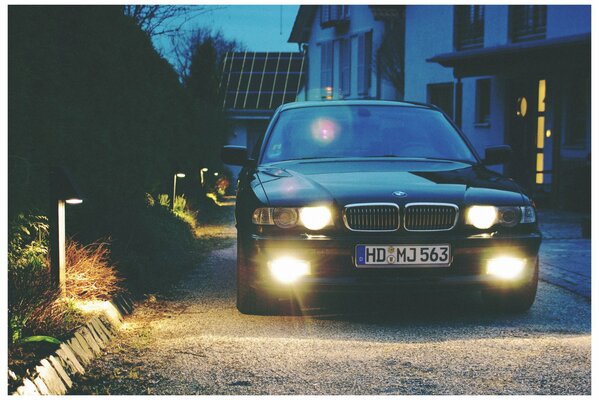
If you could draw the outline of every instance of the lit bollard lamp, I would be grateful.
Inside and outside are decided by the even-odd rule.
[[[84,201],[80,192],[75,185],[71,175],[65,167],[51,168],[49,179],[50,185],[50,205],[49,212],[50,246],[50,262],[51,284],[60,291],[61,296],[66,296],[66,275],[65,252],[65,204],[80,204]]]
[[[200,183],[202,188],[204,188],[204,173],[208,171],[208,168],[205,167],[200,169]]]
[[[175,206],[176,192],[176,188],[177,178],[185,178],[185,173],[181,172],[180,169],[176,169],[180,172],[176,172],[174,175],[173,180],[173,189],[172,206],[172,210],[174,210]]]

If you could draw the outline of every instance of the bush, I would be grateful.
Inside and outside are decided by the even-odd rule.
[[[96,300],[110,300],[114,294],[121,290],[120,285],[122,278],[117,275],[116,269],[112,266],[109,258],[110,254],[108,246],[108,242],[97,242],[84,246],[74,241],[70,240],[66,246],[66,292],[68,297],[81,301]]]
[[[101,242],[86,246],[82,246],[72,240],[67,241],[66,252],[66,278],[67,298],[61,298],[60,293],[52,287],[51,283],[48,253],[48,225],[46,216],[19,214],[10,226],[9,235],[8,270],[8,291],[9,341],[14,344],[22,341],[27,335],[46,335],[59,336],[76,327],[82,320],[81,316],[73,305],[75,301],[109,299],[120,290],[119,284],[120,279],[109,262],[109,253],[106,243]]]
[[[156,199],[146,193],[145,206],[139,205],[128,209],[126,213],[127,217],[120,224],[112,226],[114,237],[112,248],[115,259],[119,260],[119,270],[126,278],[128,288],[139,294],[157,290],[174,281],[180,277],[182,273],[193,267],[199,258],[200,245],[195,238],[191,228],[195,225],[195,213],[188,209],[184,200],[177,198],[175,204],[176,212],[170,209],[167,195],[159,195]]]

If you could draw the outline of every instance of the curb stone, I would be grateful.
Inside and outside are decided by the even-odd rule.
[[[84,325],[76,330],[69,340],[62,342],[57,350],[51,355],[39,362],[34,371],[24,377],[21,385],[11,395],[63,395],[73,386],[72,375],[83,375],[87,366],[100,354],[106,346],[115,336],[123,321],[123,317],[132,313],[134,305],[130,297],[118,294],[111,302],[117,311],[118,322],[105,313],[104,318],[94,317]]]

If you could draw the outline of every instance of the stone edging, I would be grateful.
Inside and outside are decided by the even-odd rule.
[[[116,295],[110,303],[114,306],[115,313],[104,312],[103,318],[95,316],[83,326],[76,330],[70,339],[62,343],[55,353],[40,361],[34,371],[24,378],[22,384],[12,395],[63,395],[73,386],[71,376],[85,373],[85,369],[97,355],[98,356],[115,335],[116,331],[120,328],[124,316],[130,314],[133,310],[133,302],[128,296]]]

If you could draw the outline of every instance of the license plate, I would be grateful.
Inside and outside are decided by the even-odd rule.
[[[449,266],[451,259],[451,249],[449,244],[437,244],[433,245],[356,245],[356,267],[370,266]]]

